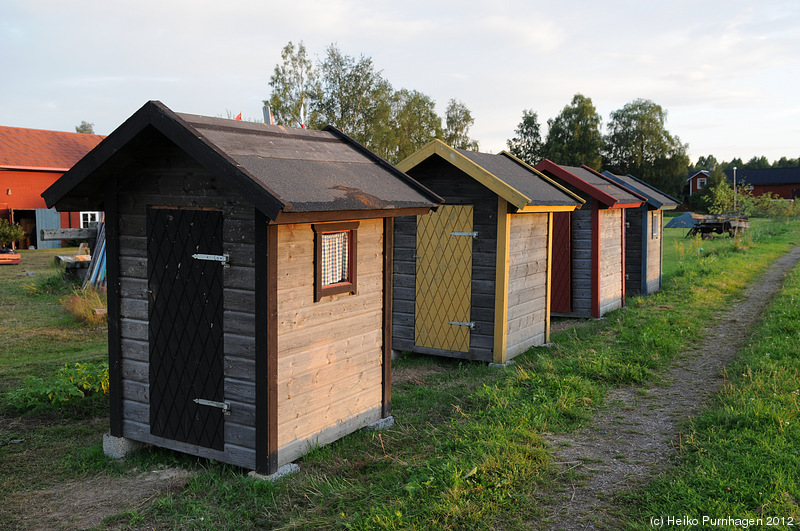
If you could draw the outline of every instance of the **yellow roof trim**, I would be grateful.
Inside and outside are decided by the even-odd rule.
[[[523,208],[529,203],[531,199],[443,142],[439,139],[435,139],[418,151],[396,165],[400,171],[407,172],[434,154],[449,162],[468,175],[519,209]]]
[[[562,185],[542,173],[532,166],[505,150],[504,150],[499,153],[512,159],[537,175],[552,185],[581,203],[581,205],[586,203],[586,200],[571,191]]]
[[[580,205],[528,205],[522,209],[518,210],[517,213],[532,213],[555,212],[571,212],[577,209],[580,209]]]

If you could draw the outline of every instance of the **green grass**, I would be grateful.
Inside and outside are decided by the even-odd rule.
[[[648,297],[629,297],[627,308],[552,337],[555,347],[530,349],[506,369],[493,369],[483,364],[407,354],[395,363],[395,371],[414,375],[395,382],[392,392],[395,427],[379,433],[358,432],[329,445],[315,449],[300,461],[301,472],[277,483],[251,481],[240,469],[163,450],[145,450],[132,457],[125,466],[171,464],[195,470],[187,489],[111,518],[106,524],[121,528],[203,528],[490,529],[531,529],[545,517],[543,499],[557,493],[565,476],[559,476],[540,434],[545,431],[571,431],[590,422],[612,387],[657,380],[659,371],[699,341],[705,324],[767,266],[800,239],[800,224],[775,225],[742,240],[702,241],[703,251],[688,250],[697,242],[680,241],[686,247],[680,264],[670,267],[662,292]],[[75,421],[60,421],[51,413],[44,411],[1,423],[0,440],[20,439],[43,441],[25,452],[20,445],[0,445],[0,475],[10,478],[5,492],[39,487],[82,475],[127,473],[123,467],[102,457],[98,444],[105,425],[91,413],[74,413]],[[0,357],[0,383],[13,386],[24,374],[42,376],[69,361],[86,361],[105,355],[105,331],[97,331],[103,347],[86,339],[96,332],[67,320],[53,294],[26,295],[17,276],[2,277],[0,287],[18,290],[17,309],[31,318],[42,312],[46,324],[19,324],[23,333],[33,328],[58,330],[64,339],[45,339],[29,352],[19,345],[14,347],[17,357]],[[4,432],[6,425],[19,426],[12,432]],[[67,351],[69,341],[80,345]]]
[[[724,387],[712,405],[686,427],[682,433],[676,465],[631,499],[635,521],[646,521],[650,518],[673,514],[716,517],[763,518],[774,517],[793,518],[795,527],[800,523],[800,267],[788,278],[782,292],[769,307],[751,342],[727,369]]]
[[[66,363],[77,361],[101,361],[107,358],[106,326],[94,327],[76,326],[75,320],[64,310],[60,300],[73,292],[74,284],[63,281],[63,269],[54,266],[54,256],[75,254],[78,249],[53,249],[49,250],[20,251],[21,265],[0,265],[0,321],[3,325],[0,353],[0,392],[16,386],[24,376],[54,372]]]

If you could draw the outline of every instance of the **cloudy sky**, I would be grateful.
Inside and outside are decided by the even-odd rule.
[[[765,155],[769,160],[800,155],[800,3],[795,0],[674,0],[670,2],[643,2],[639,0],[572,1],[506,0],[481,1],[355,0],[191,0],[0,0],[0,125],[70,131],[83,120],[94,123],[96,133],[108,134],[148,100],[160,100],[175,111],[214,116],[242,113],[245,119],[260,119],[262,101],[270,96],[269,79],[287,42],[303,41],[312,58],[322,58],[328,45],[335,43],[344,54],[369,56],[393,87],[422,91],[435,99],[440,115],[451,97],[463,101],[476,119],[470,135],[479,141],[481,151],[500,152],[520,121],[523,109],[533,109],[545,126],[579,92],[591,98],[606,123],[611,112],[638,98],[650,99],[668,111],[667,129],[688,144],[691,158],[712,154],[721,160]]]

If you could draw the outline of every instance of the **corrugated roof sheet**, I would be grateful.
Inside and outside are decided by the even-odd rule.
[[[95,135],[14,127],[0,126],[0,167],[13,168],[42,169],[66,171],[99,143],[105,137],[101,135]]]
[[[630,175],[620,175],[604,170],[603,174],[647,198],[648,202],[657,209],[668,209],[673,208],[680,204],[679,201],[664,193],[652,186]]]
[[[458,149],[458,152],[467,158],[531,199],[528,204],[532,206],[571,206],[581,204],[577,200],[532,170],[527,168],[505,154],[490,154]]]

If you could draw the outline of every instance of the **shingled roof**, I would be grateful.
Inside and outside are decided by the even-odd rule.
[[[52,171],[66,171],[98,144],[105,137],[100,135],[0,126],[0,168],[29,170]]]
[[[48,205],[69,208],[72,201],[88,198],[102,190],[102,184],[107,172],[104,166],[111,157],[141,136],[152,135],[154,129],[211,171],[221,177],[272,220],[282,212],[312,212],[386,210],[433,207],[442,202],[441,198],[341,132],[330,126],[321,131],[298,129],[173,112],[160,102],[152,101],[146,104],[43,194]]]
[[[514,156],[504,151],[499,154],[490,154],[452,148],[437,138],[417,152],[398,164],[398,168],[408,171],[430,157],[436,155],[454,165],[520,210],[527,206],[536,207],[560,206],[579,207],[584,203],[582,199]]]

